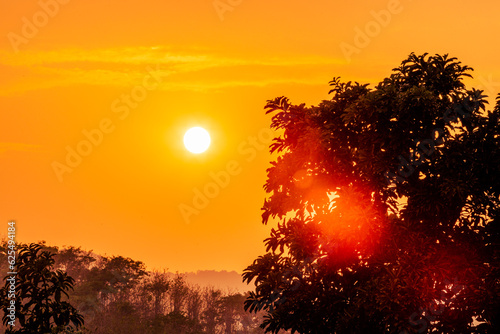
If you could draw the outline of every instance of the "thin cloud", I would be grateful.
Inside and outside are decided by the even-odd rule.
[[[300,68],[341,66],[345,60],[314,56],[299,56],[283,58],[262,58],[222,57],[202,49],[184,50],[180,51],[158,46],[154,47],[120,48],[93,50],[70,49],[58,51],[48,51],[26,52],[16,55],[0,50],[0,66],[7,67],[9,75],[4,76],[4,83],[0,85],[0,95],[6,95],[61,86],[80,85],[128,86],[136,84],[142,80],[147,66],[158,68],[158,75],[165,79],[160,89],[166,90],[193,89],[198,90],[217,89],[233,86],[262,86],[291,82],[311,84],[325,84],[324,80],[315,82],[318,71],[308,71],[299,78],[295,74],[292,79],[289,74]],[[287,75],[280,73],[270,76],[269,69],[281,69],[286,68]],[[183,78],[182,74],[200,74],[194,80],[191,75]],[[16,75],[17,72],[29,73],[22,76]],[[252,77],[259,75],[259,80]]]

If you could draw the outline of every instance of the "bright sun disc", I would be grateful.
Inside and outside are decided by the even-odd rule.
[[[198,154],[203,152],[207,150],[210,145],[211,139],[209,133],[204,128],[198,127],[193,127],[186,132],[184,136],[184,144],[187,150],[193,153]]]

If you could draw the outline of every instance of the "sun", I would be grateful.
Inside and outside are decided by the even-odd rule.
[[[211,141],[210,135],[207,130],[201,127],[193,127],[186,131],[184,138],[184,144],[187,150],[192,153],[197,154],[202,153],[206,151],[210,145]]]

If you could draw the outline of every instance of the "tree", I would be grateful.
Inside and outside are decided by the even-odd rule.
[[[165,307],[165,301],[171,282],[168,276],[165,272],[162,273],[157,271],[153,271],[149,276],[149,281],[145,283],[144,287],[145,291],[151,294],[153,309],[153,317],[157,317],[159,315],[164,313]]]
[[[178,273],[177,272],[171,283],[169,294],[170,292],[171,309],[173,313],[184,313],[180,310],[182,310],[185,303],[188,298],[189,294],[189,288],[186,283],[184,276]]]
[[[99,256],[96,265],[89,270],[81,291],[85,291],[93,302],[92,311],[92,330],[98,333],[104,332],[109,333],[110,331],[122,333],[136,333],[139,329],[140,324],[137,320],[141,312],[134,307],[134,302],[132,292],[142,278],[147,274],[144,263],[120,256],[104,257],[106,256]]]
[[[391,75],[373,88],[357,83],[342,83],[338,77],[331,82],[333,98],[316,106],[293,105],[284,96],[267,102],[267,113],[273,113],[271,127],[281,133],[270,146],[270,151],[278,155],[267,171],[265,190],[269,194],[264,203],[262,218],[264,225],[273,219],[278,223],[265,241],[267,254],[259,257],[245,271],[243,277],[246,282],[255,281],[255,289],[245,301],[245,308],[250,311],[265,310],[267,314],[262,326],[268,332],[276,333],[281,329],[307,333],[447,333],[491,333],[500,331],[500,271],[499,252],[500,228],[500,94],[493,111],[486,111],[486,97],[481,90],[467,89],[463,81],[472,69],[447,55],[411,54]]]
[[[213,334],[217,333],[217,328],[219,327],[222,310],[222,292],[212,287],[205,289],[203,296],[205,307],[204,311],[202,312],[202,316],[204,328],[204,331],[209,334]]]
[[[87,251],[83,250],[79,247],[78,248],[71,246],[70,247],[57,250],[57,254],[55,258],[55,266],[62,270],[75,279],[75,283],[81,282],[85,280],[92,265],[94,265],[96,261],[95,255],[93,255],[91,251]]]
[[[202,299],[201,290],[199,286],[192,286],[188,294],[186,305],[187,314],[188,318],[197,322],[200,322],[200,315],[202,308]]]
[[[224,333],[230,334],[235,333],[249,333],[249,328],[252,323],[252,319],[247,317],[248,315],[243,308],[245,297],[244,295],[237,293],[233,294],[229,294],[221,299],[221,306],[222,310],[221,319],[224,325]],[[237,331],[237,328],[242,328],[242,331]]]
[[[226,296],[221,299],[221,308],[222,310],[221,319],[224,325],[224,333],[230,334],[235,332],[234,325],[236,321],[237,313],[239,306],[242,305],[239,294],[230,295]]]
[[[42,246],[34,243],[28,245],[18,245],[19,252],[16,263],[17,271],[15,278],[15,288],[16,316],[19,321],[21,328],[9,327],[5,333],[58,333],[75,330],[83,326],[84,319],[78,312],[64,297],[68,298],[68,291],[73,289],[74,279],[61,270],[53,271],[55,254],[48,251],[41,251]],[[0,291],[1,300],[4,311],[3,323],[5,324],[9,321],[7,308],[10,303],[8,296],[10,282],[6,280],[6,284]]]

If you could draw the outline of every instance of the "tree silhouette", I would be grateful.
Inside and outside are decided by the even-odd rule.
[[[189,295],[189,289],[186,283],[184,276],[178,273],[177,272],[171,283],[169,292],[170,294],[172,313],[181,313],[181,309],[182,309]]]
[[[202,298],[201,289],[198,287],[192,287],[189,292],[188,295],[186,303],[186,310],[187,316],[191,319],[196,320],[194,321],[199,322],[202,308]]]
[[[163,334],[167,333],[184,334],[221,333],[225,332],[238,333],[262,333],[262,329],[256,328],[262,317],[262,311],[254,316],[242,310],[244,295],[227,293],[212,287],[202,287],[190,284],[184,274],[175,274],[165,271],[147,271],[142,262],[119,256],[103,256],[73,246],[62,248],[47,245],[43,241],[32,247],[31,255],[21,255],[23,263],[16,277],[16,284],[22,279],[25,283],[22,295],[17,291],[15,328],[11,328],[4,315],[4,327],[0,321],[0,332],[15,333],[14,329],[20,329],[19,313],[23,312],[28,328],[24,327],[19,333],[64,333],[123,334],[134,333]],[[46,307],[46,299],[41,296],[49,296],[50,301],[59,300],[63,302],[71,301],[73,315],[78,314],[85,318],[85,327],[75,325],[70,321],[65,327],[63,321],[50,319],[51,312],[60,319],[65,313],[63,308],[54,308]],[[50,297],[51,293],[55,294],[55,288],[50,288],[51,282],[45,285],[36,276],[51,277],[56,274],[60,277],[72,277],[60,279],[58,285],[62,286],[70,284],[71,288],[62,291],[60,299]],[[0,240],[0,266],[5,274],[13,270],[9,266],[9,240]],[[0,307],[4,309],[10,304],[10,297],[4,294],[10,290],[10,284],[7,289],[0,289]],[[25,307],[30,300],[29,291],[40,291],[35,293],[41,301],[38,308],[33,304],[31,308]],[[28,245],[19,245],[19,250],[28,250]],[[21,311],[20,304],[26,309]],[[35,329],[38,323],[44,323]]]
[[[246,325],[251,321],[244,316],[243,303],[244,305],[245,296],[241,294],[232,294],[227,296],[226,296],[221,299],[222,313],[221,319],[224,325],[224,333],[229,334],[235,333],[236,331],[235,327],[236,323],[241,324],[243,328],[243,332],[249,332]]]
[[[20,245],[16,263],[17,271],[15,286],[16,294],[16,316],[19,321],[21,328],[9,327],[5,333],[58,333],[72,331],[81,327],[85,320],[70,303],[63,299],[68,297],[68,291],[73,290],[74,279],[61,270],[53,271],[55,254],[48,251],[41,251],[43,246],[33,243],[29,245]],[[9,302],[7,298],[9,284],[8,281],[0,291],[4,312],[3,323],[8,324],[7,308]]]
[[[164,312],[164,299],[165,299],[170,286],[171,282],[167,275],[168,274],[157,272],[157,271],[150,274],[150,281],[145,284],[144,289],[151,294],[153,309],[153,316],[156,317]]]
[[[481,90],[467,89],[462,80],[472,69],[447,55],[411,55],[391,75],[373,88],[357,83],[342,83],[338,77],[331,82],[333,98],[316,106],[293,105],[284,96],[267,102],[267,113],[273,113],[271,127],[280,133],[269,149],[278,156],[267,171],[266,191],[269,195],[263,204],[263,224],[275,219],[277,225],[266,240],[267,254],[256,259],[244,272],[244,282],[255,281],[255,290],[244,303],[248,311],[266,310],[267,314],[261,327],[275,334],[281,329],[307,333],[495,333],[500,331],[500,266],[499,262],[500,216],[500,99],[492,111],[485,111],[486,97]]]
[[[205,309],[202,314],[202,316],[204,327],[204,331],[209,334],[213,334],[217,333],[217,329],[222,312],[222,300],[223,296],[221,291],[213,288],[206,288],[204,294],[204,300],[206,305]]]

